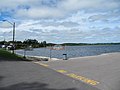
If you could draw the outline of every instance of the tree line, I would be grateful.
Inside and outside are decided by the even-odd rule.
[[[64,43],[61,45],[72,46],[77,46],[90,45],[120,45],[120,43]]]
[[[15,49],[23,49],[29,46],[32,46],[33,48],[37,48],[51,46],[57,45],[53,43],[48,43],[45,41],[39,42],[35,39],[26,39],[23,41],[14,41]],[[67,46],[77,46],[90,45],[120,45],[120,43],[64,43],[60,45]],[[4,45],[8,46],[12,44],[14,42],[12,41],[7,41],[3,40],[5,41],[0,41],[0,45]]]
[[[29,46],[32,46],[33,48],[37,48],[49,46],[46,41],[39,42],[35,39],[27,39],[23,41],[14,41],[15,49],[23,49]],[[0,41],[0,45],[4,45],[8,46],[12,44],[14,42],[12,41],[7,41],[3,40],[5,41]]]

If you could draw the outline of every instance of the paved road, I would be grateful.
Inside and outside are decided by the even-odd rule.
[[[88,84],[86,84],[78,80],[76,80],[64,75],[53,70],[45,67],[41,65],[33,63],[34,62],[18,61],[8,61],[0,60],[0,90],[98,90],[98,89]]]
[[[41,62],[48,65],[48,67],[53,69],[57,71],[59,71],[66,75],[76,79],[82,81],[91,85],[95,86],[101,90],[120,90],[120,53],[114,53],[112,54],[96,56],[92,56],[88,58],[88,57],[79,58],[66,60],[65,62],[65,60],[61,60],[48,62]]]

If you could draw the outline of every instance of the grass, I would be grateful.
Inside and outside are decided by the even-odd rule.
[[[10,52],[3,49],[0,49],[0,58],[11,59],[15,60],[16,59],[22,59],[22,57],[15,54],[10,53]]]

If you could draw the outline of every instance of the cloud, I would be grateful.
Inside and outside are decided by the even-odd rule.
[[[38,19],[45,18],[61,18],[65,17],[72,12],[75,12],[79,10],[91,11],[95,10],[100,12],[102,11],[106,11],[110,10],[119,9],[120,7],[120,1],[118,0],[111,0],[107,1],[103,0],[91,0],[93,1],[85,0],[2,0],[4,1],[0,1],[0,11],[5,11],[9,9],[8,13],[11,9],[12,12],[14,12],[12,16],[16,18],[25,18],[23,19],[27,18],[36,19],[40,18]],[[11,4],[6,4],[6,3],[10,3]]]
[[[0,28],[11,28],[12,26],[10,23],[6,22],[0,22]]]
[[[118,42],[120,37],[120,27],[116,27],[110,28],[111,27],[103,28],[105,27],[97,28],[95,27],[91,28],[87,28],[85,29],[83,25],[83,27],[79,27],[79,24],[76,28],[72,27],[60,28],[58,25],[58,27],[53,25],[51,26],[46,25],[46,27],[43,27],[39,22],[41,21],[32,22],[34,21],[27,21],[25,22],[24,20],[24,23],[22,23],[16,27],[16,35],[15,40],[19,40],[32,39],[37,39],[39,41],[47,40],[45,41],[50,42],[58,43],[71,42],[87,42],[91,43],[98,42],[111,42],[115,41]],[[5,35],[7,41],[8,40],[12,40],[12,31],[10,28],[10,31],[5,33],[5,31],[0,34],[1,37],[2,35],[1,40],[3,40]],[[43,25],[46,23],[42,23]],[[38,24],[33,24],[36,23]]]
[[[102,13],[95,15],[90,16],[88,19],[91,21],[110,21],[114,20],[118,18],[120,18],[119,12],[109,12],[107,13]]]
[[[33,19],[44,18],[49,18],[53,17],[57,18],[58,17],[59,18],[64,16],[63,12],[64,14],[64,12],[58,9],[48,8],[44,7],[46,8],[33,8],[26,10],[27,9],[22,9],[18,10],[15,16],[15,17],[19,18],[17,17],[24,18],[29,18],[27,19],[31,18]]]
[[[18,10],[17,11],[15,15],[16,16],[21,17],[25,17],[34,19],[37,18],[35,19],[42,18],[60,18],[67,17],[65,16],[72,12],[75,12],[79,10],[91,11],[94,10],[101,12],[102,11],[106,11],[110,10],[119,9],[120,7],[120,2],[117,0],[110,0],[109,2],[104,0],[96,0],[92,1],[84,0],[61,0],[61,3],[59,0],[59,4],[56,0],[52,0],[57,2],[54,3],[49,1],[47,1],[45,0],[43,5],[39,4],[41,5],[34,6],[34,4],[30,5],[30,9],[26,9],[26,8]],[[51,4],[55,5],[55,7],[54,7],[52,7]],[[47,2],[47,7],[46,5]],[[42,0],[41,1],[42,3]]]
[[[45,40],[49,42],[61,43],[64,42],[106,42],[119,41],[118,38],[120,38],[120,28],[119,30],[120,24],[120,19],[119,21],[120,15],[119,17],[120,11],[120,1],[118,0],[91,0],[93,1],[87,0],[3,0],[1,1],[0,2],[0,20],[5,19],[6,19],[12,22],[16,22],[16,40],[23,40],[29,38],[38,39],[36,40],[42,41],[40,40]],[[9,40],[11,40],[12,36],[11,38],[10,32],[12,35],[12,26],[7,23],[3,22],[5,23],[0,22],[0,37],[4,39],[4,33],[8,39]]]
[[[70,22],[72,21],[66,22],[67,21],[61,22],[55,22],[51,21],[53,22],[41,22],[37,24],[41,24],[41,26],[46,27],[52,26],[55,27],[61,26],[70,28],[68,27],[75,27],[79,25],[77,22]]]

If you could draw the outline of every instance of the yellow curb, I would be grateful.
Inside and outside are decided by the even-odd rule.
[[[67,71],[63,70],[57,70],[57,72],[63,73],[67,73]]]
[[[48,67],[49,65],[38,62],[33,62],[35,63],[45,67]]]
[[[86,83],[94,86],[99,84],[100,82],[94,80],[81,76],[77,75],[73,73],[69,73],[71,74],[65,74],[68,76],[78,80],[82,81]]]

